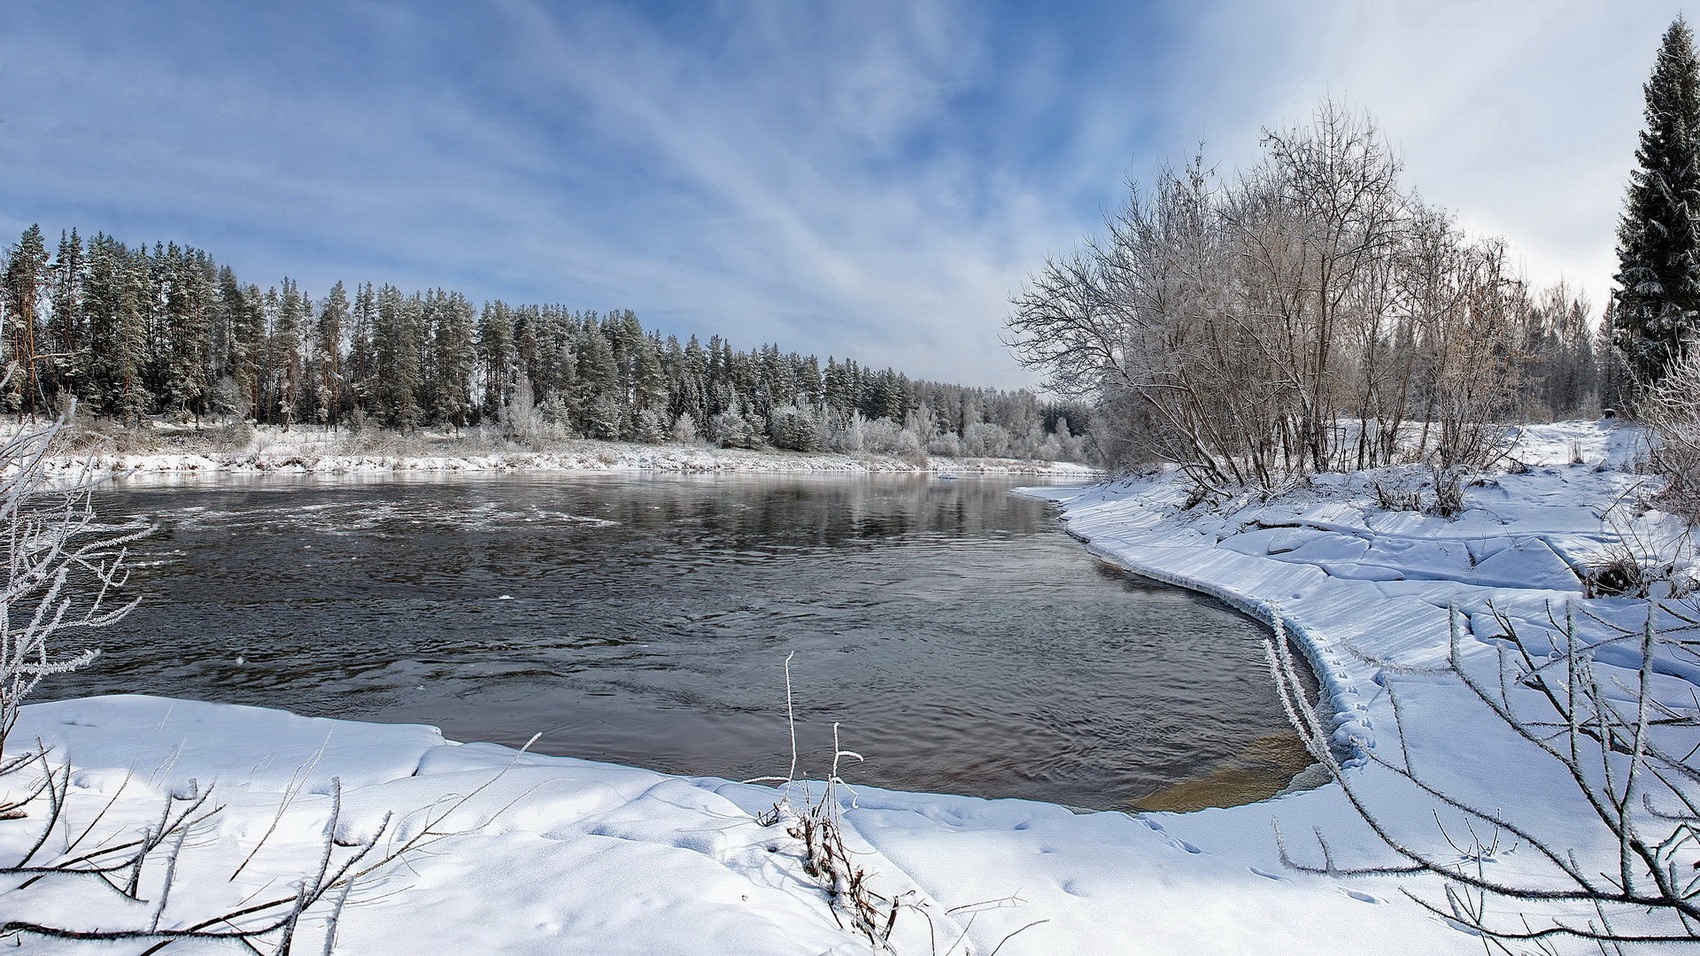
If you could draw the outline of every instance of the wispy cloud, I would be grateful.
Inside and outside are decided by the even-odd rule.
[[[856,357],[925,376],[1004,386],[1031,382],[997,342],[1008,297],[1047,255],[1066,251],[1123,197],[1122,181],[1189,158],[1201,138],[1209,155],[1233,165],[1254,157],[1258,127],[1301,120],[1324,93],[1369,109],[1403,150],[1408,182],[1479,229],[1507,235],[1540,281],[1564,275],[1602,300],[1611,269],[1611,233],[1640,115],[1639,86],[1673,5],[1564,3],[1355,4],[1087,4],[1047,11],[1021,4],[900,2],[847,4],[729,3],[685,7],[506,0],[488,6],[329,2],[288,6],[66,2],[0,13],[0,228],[14,233],[29,222],[200,244],[262,284],[289,274],[320,291],[337,279],[460,288],[474,297],[632,308],[670,330]]]

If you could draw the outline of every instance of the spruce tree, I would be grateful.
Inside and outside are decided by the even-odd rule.
[[[429,353],[432,364],[428,384],[430,402],[428,410],[434,423],[449,425],[457,429],[469,424],[474,407],[470,392],[474,367],[477,359],[473,306],[459,293],[438,291],[429,310],[430,345]]]
[[[1658,380],[1684,349],[1700,314],[1700,68],[1686,22],[1679,17],[1666,32],[1651,76],[1645,87],[1645,119],[1618,234],[1619,269],[1612,326],[1613,343],[1625,353],[1642,385]]]

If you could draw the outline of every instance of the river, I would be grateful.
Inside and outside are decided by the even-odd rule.
[[[146,515],[158,529],[135,548],[132,584],[141,606],[100,637],[104,653],[88,671],[44,680],[36,698],[135,692],[277,707],[311,715],[436,724],[452,739],[519,744],[539,732],[538,750],[681,773],[742,779],[785,774],[790,766],[784,663],[790,661],[802,775],[826,773],[835,721],[844,747],[867,758],[840,768],[851,784],[1051,801],[1084,808],[1176,807],[1252,801],[1271,794],[1307,762],[1282,715],[1262,662],[1262,626],[1210,600],[1136,578],[1097,560],[1065,535],[1044,503],[1012,494],[1010,480],[903,477],[648,476],[534,473],[425,479],[228,478],[170,486],[117,483],[96,498],[102,515]]]

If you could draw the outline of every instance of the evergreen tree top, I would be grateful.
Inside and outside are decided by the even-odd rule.
[[[1618,231],[1618,268],[1612,327],[1613,339],[1634,365],[1643,382],[1655,381],[1693,335],[1700,312],[1700,66],[1687,23],[1679,16],[1664,33],[1651,75],[1643,88],[1645,99],[1644,120]]]

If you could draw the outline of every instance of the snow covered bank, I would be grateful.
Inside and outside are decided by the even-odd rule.
[[[108,844],[156,822],[165,793],[211,784],[223,810],[191,834],[162,925],[184,925],[286,887],[316,866],[331,808],[331,779],[341,780],[340,842],[368,839],[389,811],[403,840],[462,794],[478,793],[435,828],[446,835],[355,887],[339,925],[336,952],[368,954],[443,952],[866,954],[870,946],[837,926],[819,882],[802,870],[800,841],[756,818],[776,801],[768,787],[665,776],[637,769],[446,742],[432,728],[308,719],[275,711],[147,697],[109,697],[29,705],[14,740],[40,739],[73,768],[67,811],[55,844],[94,822]],[[880,891],[904,899],[892,939],[897,953],[940,953],[966,936],[969,953],[988,954],[1010,933],[1037,920],[1046,921],[1008,940],[1002,953],[1358,952],[1367,935],[1401,940],[1400,952],[1439,952],[1460,942],[1459,934],[1379,903],[1387,897],[1283,873],[1270,855],[1267,812],[1135,817],[1112,813],[1075,814],[1054,805],[860,790],[845,817],[847,843]],[[0,922],[17,918],[87,929],[145,924],[150,910],[89,881],[50,881],[0,894]],[[32,833],[27,820],[0,823],[0,853],[17,857]],[[90,944],[29,939],[30,952],[95,952]],[[303,925],[302,951],[318,952],[325,924],[320,916]],[[163,874],[157,866],[145,877],[142,898],[154,901]],[[1297,816],[1327,820],[1339,812],[1324,801]],[[264,846],[238,879],[228,877],[263,839]]]
[[[462,435],[334,432],[318,427],[297,427],[287,432],[267,426],[234,448],[185,430],[172,438],[148,440],[141,451],[112,451],[109,443],[95,443],[87,456],[58,459],[53,466],[58,471],[76,470],[89,460],[100,476],[144,477],[154,475],[305,473],[338,475],[477,472],[526,470],[589,471],[794,473],[921,473],[966,475],[1034,475],[1087,479],[1097,474],[1093,468],[1075,463],[1003,458],[925,458],[914,460],[875,454],[800,453],[774,450],[725,449],[703,444],[636,444],[587,440],[553,441],[537,450],[479,438],[473,432]]]
[[[385,811],[399,813],[403,832],[451,794],[478,794],[438,828],[450,835],[356,889],[340,925],[337,952],[866,953],[870,947],[838,926],[820,884],[802,869],[800,842],[759,818],[777,799],[773,789],[446,742],[431,728],[311,720],[271,711],[133,696],[28,705],[13,746],[39,738],[73,769],[65,831],[79,833],[132,775],[97,827],[119,834],[148,824],[169,788],[215,781],[226,809],[195,833],[183,855],[188,878],[171,897],[165,924],[295,880],[319,858],[334,775],[343,788],[342,842],[371,835]],[[1450,602],[1465,610],[1470,661],[1492,661],[1490,601],[1522,629],[1541,631],[1552,603],[1580,600],[1578,568],[1619,541],[1617,524],[1656,544],[1670,522],[1611,508],[1637,479],[1597,465],[1627,453],[1628,437],[1603,425],[1573,424],[1534,430],[1518,454],[1531,468],[1468,490],[1466,514],[1453,521],[1379,509],[1366,476],[1332,477],[1285,499],[1211,511],[1181,509],[1183,491],[1165,479],[1038,492],[1059,501],[1071,531],[1113,562],[1262,611],[1273,604],[1317,660],[1342,745],[1385,753],[1405,748],[1440,787],[1506,812],[1591,860],[1607,851],[1559,769],[1532,752],[1445,673],[1401,672],[1445,659]],[[843,813],[847,843],[880,892],[903,899],[892,941],[897,953],[1480,953],[1482,944],[1411,901],[1401,890],[1439,899],[1438,881],[1306,875],[1281,866],[1274,825],[1298,858],[1319,860],[1310,833],[1320,831],[1343,866],[1394,861],[1333,785],[1248,806],[1183,814],[1076,813],[1050,804],[857,789]],[[0,921],[26,915],[82,925],[147,914],[95,884],[41,884],[0,894]],[[1438,841],[1432,807],[1372,764],[1353,769],[1359,787],[1409,839]],[[1527,848],[1509,840],[1483,863],[1508,877],[1539,868]],[[228,881],[303,778],[306,783],[241,879]],[[1603,616],[1633,622],[1644,601],[1588,601]],[[28,827],[0,821],[0,855],[18,851]],[[76,944],[28,940],[33,952],[83,952]],[[1675,701],[1694,688],[1677,675],[1660,692]],[[1401,721],[1395,721],[1388,688],[1398,688]],[[775,741],[775,772],[784,772],[783,742]]]

